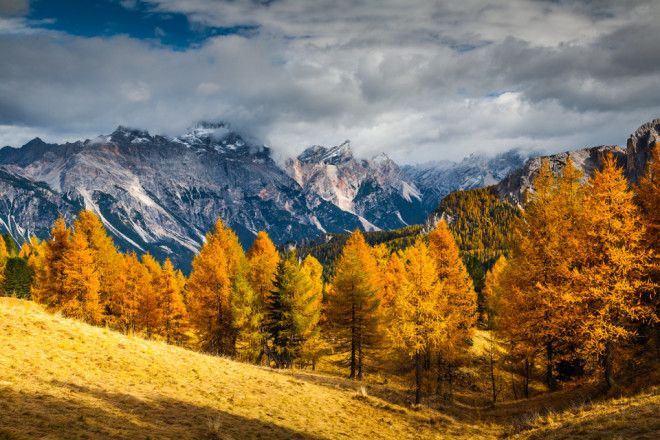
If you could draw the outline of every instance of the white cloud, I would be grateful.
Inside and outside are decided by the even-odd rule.
[[[145,82],[141,81],[136,82],[128,81],[122,83],[120,87],[121,93],[127,100],[131,102],[138,103],[148,101],[151,96],[150,88]]]
[[[382,0],[378,3],[346,0],[309,2],[282,0],[265,5],[251,1],[218,2],[207,0],[151,0],[152,7],[163,12],[183,12],[198,26],[257,25],[256,33],[212,38],[200,47],[177,51],[124,37],[82,38],[57,33],[0,35],[0,54],[12,63],[0,63],[0,124],[30,127],[52,133],[108,133],[119,123],[172,134],[201,119],[222,119],[270,144],[281,157],[297,152],[312,143],[337,144],[350,137],[360,154],[369,155],[384,151],[404,162],[461,157],[473,151],[495,152],[514,147],[537,147],[556,151],[589,144],[622,142],[639,124],[660,114],[660,22],[654,19],[660,11],[659,1],[602,2],[516,0],[496,3],[473,0],[442,2]],[[0,144],[11,143],[12,136],[0,130]]]

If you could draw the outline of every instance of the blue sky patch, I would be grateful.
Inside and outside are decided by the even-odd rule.
[[[87,37],[108,37],[116,35],[126,35],[137,39],[155,41],[179,50],[202,44],[207,39],[218,36],[247,33],[255,30],[255,26],[211,27],[193,26],[184,14],[157,12],[141,1],[132,2],[131,7],[124,7],[120,1],[106,0],[33,0],[30,5],[30,13],[28,18],[39,24],[42,28],[60,31],[73,35]]]

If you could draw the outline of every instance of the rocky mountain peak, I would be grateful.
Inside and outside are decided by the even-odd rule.
[[[148,131],[130,127],[119,125],[109,136],[109,140],[113,142],[122,143],[126,142],[135,143],[142,143],[154,140]]]
[[[660,142],[660,117],[640,126],[629,138],[627,142],[627,151],[626,172],[629,179],[634,183],[638,183],[640,178],[645,171],[646,164],[651,157],[653,147]]]
[[[335,165],[353,160],[353,153],[350,141],[347,140],[338,145],[330,148],[318,145],[311,146],[302,152],[297,158],[297,160],[303,163],[318,163],[333,164]]]

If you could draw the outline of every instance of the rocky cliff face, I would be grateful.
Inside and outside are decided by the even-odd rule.
[[[523,166],[529,155],[519,150],[513,150],[491,157],[473,154],[458,162],[434,162],[426,164],[403,166],[403,174],[414,182],[422,194],[422,203],[426,211],[430,212],[437,208],[441,200],[448,194],[457,190],[465,190],[497,184],[509,174]]]
[[[340,145],[330,148],[319,146],[310,147],[296,158],[287,161],[286,168],[290,176],[302,187],[306,197],[317,196],[347,212],[357,216],[365,230],[393,229],[422,222],[427,214],[421,204],[421,195],[414,183],[405,177],[398,166],[390,158],[383,154],[369,160],[355,159],[348,140]]]
[[[618,164],[625,170],[625,174],[631,184],[636,185],[646,169],[646,165],[650,158],[652,150],[660,138],[660,119],[656,119],[639,127],[629,138],[625,149],[619,146],[600,146],[570,151],[548,156],[535,157],[529,160],[519,169],[514,171],[495,186],[501,198],[506,199],[514,203],[522,203],[525,191],[534,189],[532,183],[537,174],[543,160],[549,160],[551,168],[556,175],[560,174],[569,158],[577,168],[584,172],[584,181],[597,169],[602,167],[604,156],[609,153],[613,154]]]
[[[560,175],[569,157],[574,165],[584,173],[584,180],[602,166],[603,160],[607,153],[612,153],[622,167],[626,164],[626,153],[624,149],[618,146],[599,146],[584,149],[561,153],[553,155],[536,157],[528,160],[523,167],[514,171],[496,185],[499,196],[514,203],[522,203],[525,192],[533,188],[533,182],[537,175],[543,161],[548,160],[555,175]]]
[[[360,223],[357,217],[316,196],[303,194],[299,185],[274,163],[267,148],[250,144],[221,124],[200,124],[181,138],[170,138],[121,127],[108,136],[61,145],[48,144],[36,139],[20,149],[5,148],[0,151],[0,187],[3,191],[0,200],[0,227],[10,232],[19,242],[34,234],[44,238],[58,213],[71,220],[82,207],[94,211],[121,247],[141,252],[148,251],[162,259],[169,256],[184,268],[189,265],[192,255],[202,244],[204,235],[219,216],[235,230],[244,244],[249,245],[257,232],[263,228],[278,243],[316,236],[324,231],[341,232],[357,227]]]
[[[70,222],[81,209],[90,209],[98,215],[121,249],[150,252],[160,259],[170,257],[185,270],[218,216],[235,230],[243,244],[248,246],[259,230],[266,230],[276,243],[310,240],[326,233],[341,233],[360,228],[367,230],[390,229],[424,222],[446,194],[458,190],[494,185],[500,197],[519,204],[525,191],[529,189],[544,157],[529,159],[517,150],[489,158],[473,155],[457,163],[447,162],[400,167],[384,154],[368,160],[355,158],[349,142],[330,148],[315,145],[287,162],[284,170],[275,163],[268,148],[247,141],[224,124],[201,123],[178,138],[153,135],[145,131],[120,127],[111,134],[94,139],[63,144],[48,144],[37,138],[18,149],[7,147],[0,150],[0,232],[8,232],[20,243],[34,234],[42,238],[47,237],[53,222],[60,214]],[[631,181],[636,182],[644,171],[652,149],[660,137],[660,118],[642,126],[631,135],[626,150],[615,146],[602,146],[547,156],[554,171],[560,173],[568,158],[588,175],[601,166],[604,155],[610,151],[624,167]]]
[[[644,173],[646,164],[651,157],[653,147],[660,142],[660,118],[646,123],[639,127],[629,138],[627,142],[626,159],[626,168],[627,176],[632,183],[638,183],[640,178]]]

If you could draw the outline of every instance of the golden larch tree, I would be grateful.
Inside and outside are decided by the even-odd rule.
[[[213,231],[207,234],[205,244],[193,261],[192,271],[187,286],[188,298],[191,314],[191,321],[199,337],[202,348],[210,353],[235,355],[237,340],[248,345],[248,351],[252,351],[258,319],[254,318],[256,297],[249,282],[249,264],[235,233],[218,220]]]
[[[112,295],[113,301],[113,309],[116,313],[114,323],[115,327],[128,334],[134,334],[142,329],[142,323],[145,319],[141,316],[141,312],[149,313],[146,307],[141,309],[141,305],[148,301],[154,296],[153,289],[151,285],[151,277],[147,269],[140,261],[135,253],[131,252],[123,256],[120,268],[122,291],[116,295]],[[155,303],[155,298],[151,299]]]
[[[139,312],[137,325],[145,332],[147,337],[150,338],[154,336],[162,325],[163,315],[159,296],[160,288],[159,284],[161,279],[162,268],[159,262],[154,259],[148,252],[142,255],[141,263],[144,269],[144,276],[146,277],[144,289],[140,296],[138,307]]]
[[[93,257],[84,234],[76,231],[71,236],[70,243],[63,257],[62,288],[58,295],[55,304],[50,304],[65,316],[80,319],[92,324],[100,323],[102,314],[101,306],[99,302],[99,278],[94,265]]]
[[[271,293],[274,288],[274,283],[280,259],[280,256],[276,248],[265,231],[260,231],[247,254],[249,269],[248,279],[251,287],[256,297],[254,314],[257,321],[258,331],[260,335],[258,354],[255,361],[260,362],[264,353],[263,348],[268,336],[265,327],[265,314],[270,298]]]
[[[349,354],[350,373],[349,377],[361,379],[363,375],[365,352],[367,348],[375,345],[380,335],[379,325],[380,321],[379,308],[381,301],[381,283],[377,262],[370,247],[366,242],[362,233],[356,230],[349,238],[335,264],[334,273],[331,279],[328,291],[328,317],[333,329],[336,331],[338,340],[348,346]]]
[[[448,296],[443,294],[443,283],[437,278],[437,266],[427,244],[419,238],[413,246],[406,249],[403,256],[405,263],[405,270],[399,283],[399,290],[393,299],[391,321],[387,327],[389,335],[394,347],[403,349],[414,360],[415,382],[415,400],[418,405],[421,401],[422,391],[423,367],[425,354],[439,346],[447,340],[448,336],[447,328],[449,311]]]
[[[84,235],[93,258],[93,265],[98,275],[100,283],[99,294],[99,300],[103,310],[105,320],[112,325],[117,313],[113,308],[117,297],[123,290],[121,283],[121,274],[122,258],[98,216],[91,211],[82,210],[73,224],[73,230]]]
[[[7,261],[9,255],[8,254],[5,243],[4,239],[0,235],[0,284],[1,286],[4,281],[4,274]]]
[[[601,364],[605,383],[610,387],[613,382],[613,365],[616,346],[635,335],[635,328],[631,325],[633,321],[657,321],[656,309],[642,300],[643,293],[649,289],[646,277],[652,264],[649,253],[644,246],[645,231],[639,209],[633,202],[634,195],[628,188],[628,183],[612,155],[607,154],[602,170],[597,170],[588,182],[585,199],[586,241],[587,256],[581,269],[580,323],[583,339],[583,350],[586,355],[597,356]]]
[[[496,261],[486,274],[483,292],[487,317],[488,329],[494,329],[496,317],[499,311],[500,291],[502,276],[507,265],[506,256],[500,255]]]
[[[63,218],[59,218],[55,221],[51,231],[51,238],[45,241],[43,247],[43,256],[41,259],[41,264],[31,264],[35,271],[34,282],[32,288],[32,298],[37,302],[43,303],[50,309],[56,308],[58,303],[58,297],[62,295],[64,278],[64,256],[70,246],[70,239],[71,231],[67,228]]]
[[[477,296],[474,290],[472,280],[460,256],[459,250],[453,235],[445,221],[441,219],[428,236],[430,254],[436,264],[437,277],[442,287],[442,294],[448,305],[448,313],[445,324],[449,330],[443,344],[436,346],[438,366],[438,377],[443,376],[453,377],[453,371],[459,361],[464,355],[470,345],[477,317]]]
[[[158,295],[162,317],[161,326],[159,330],[160,334],[164,337],[166,342],[180,344],[186,341],[186,333],[189,327],[187,310],[183,301],[183,297],[177,277],[176,272],[170,259],[168,258],[163,265],[158,284]]]
[[[578,266],[581,257],[580,230],[582,223],[580,219],[582,203],[580,199],[582,188],[578,183],[580,175],[568,160],[561,178],[555,178],[547,158],[542,164],[534,180],[534,190],[527,193],[522,215],[514,222],[514,235],[512,256],[506,276],[506,288],[501,291],[508,298],[501,298],[501,320],[505,320],[501,334],[507,334],[517,343],[537,347],[545,352],[546,384],[553,390],[556,386],[555,367],[559,360],[575,358],[577,339],[577,323],[571,311],[576,306],[575,297],[574,269]]]

